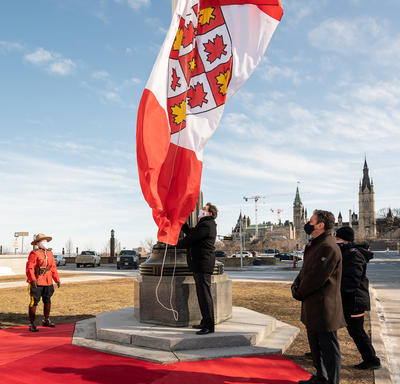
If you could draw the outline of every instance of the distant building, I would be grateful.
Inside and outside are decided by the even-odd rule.
[[[349,209],[348,213],[349,217],[348,221],[344,221],[341,211],[339,212],[335,226],[336,229],[343,226],[349,226],[353,227],[356,236],[359,240],[366,239],[374,239],[378,237],[383,237],[387,235],[392,238],[400,234],[400,218],[395,216],[389,207],[386,217],[377,219],[375,211],[375,199],[374,184],[372,179],[369,175],[369,167],[365,158],[363,170],[363,176],[359,183],[359,213],[357,214]],[[309,220],[307,213],[300,196],[299,188],[297,187],[293,204],[293,223],[288,220],[283,223],[274,224],[270,222],[258,224],[258,234],[257,238],[263,239],[267,233],[278,236],[283,236],[288,239],[296,239],[299,244],[305,244],[308,240],[303,228],[305,223]],[[255,240],[256,226],[250,224],[250,218],[240,214],[235,226],[232,230],[232,236],[234,240],[239,240],[240,236],[240,222],[242,227],[242,236],[246,241]]]
[[[296,193],[293,205],[293,221],[295,229],[295,238],[300,241],[305,242],[306,240],[306,235],[303,229],[304,225],[308,220],[307,215],[307,211],[304,207],[300,197],[299,189],[297,186]]]

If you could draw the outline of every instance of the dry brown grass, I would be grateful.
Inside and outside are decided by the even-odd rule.
[[[55,293],[53,297],[51,316],[52,320],[59,323],[73,323],[94,316],[99,313],[129,306],[133,304],[133,278],[120,278],[122,279],[63,284],[60,289],[55,288]],[[1,289],[0,312],[0,322],[4,327],[27,325],[27,308],[29,301],[28,291],[26,287]],[[37,314],[41,315],[42,311],[42,302],[38,305]]]
[[[86,318],[92,317],[99,313],[129,306],[133,303],[133,278],[122,278],[113,280],[63,284],[60,290],[56,288],[52,308],[52,319],[57,323],[73,323]],[[311,373],[313,369],[311,360],[303,356],[309,349],[304,326],[300,323],[300,303],[292,299],[289,284],[283,283],[269,283],[233,282],[233,305],[242,306],[275,317],[280,320],[299,327],[301,331],[290,348],[286,351],[285,355]],[[29,299],[26,288],[9,288],[1,289],[0,312],[0,323],[5,327],[27,325],[27,307]],[[339,338],[342,354],[342,384],[374,384],[373,373],[356,371],[350,367],[361,361],[359,354],[352,340],[345,330],[339,330]],[[42,313],[42,304],[39,304],[38,315]]]
[[[24,275],[20,274],[22,275],[4,276],[0,276],[0,283],[10,282],[25,281],[26,281],[26,275]],[[81,274],[77,274],[75,273],[58,271],[60,277],[66,278],[64,277],[90,276],[88,273],[87,275]]]

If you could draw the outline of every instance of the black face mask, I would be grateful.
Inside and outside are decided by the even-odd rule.
[[[311,235],[312,233],[315,229],[314,225],[311,225],[310,222],[307,222],[304,226],[304,231],[305,231],[307,235]]]

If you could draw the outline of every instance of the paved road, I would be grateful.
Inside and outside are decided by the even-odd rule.
[[[377,306],[380,318],[382,335],[389,359],[389,363],[393,384],[400,384],[400,256],[398,252],[376,252],[373,260],[369,263],[368,270],[368,274],[371,285],[375,291],[377,298]]]

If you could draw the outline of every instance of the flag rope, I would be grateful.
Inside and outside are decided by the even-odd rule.
[[[168,311],[171,311],[174,317],[175,321],[178,321],[179,317],[179,314],[177,310],[173,308],[172,302],[173,290],[173,283],[175,275],[176,263],[176,247],[175,250],[175,256],[173,272],[170,285],[170,308],[169,308],[162,303],[159,297],[158,293],[159,287],[161,284],[165,262],[167,252],[168,248],[168,232],[167,234],[167,242],[164,253],[160,276],[155,292],[157,301],[160,305],[163,308]]]

